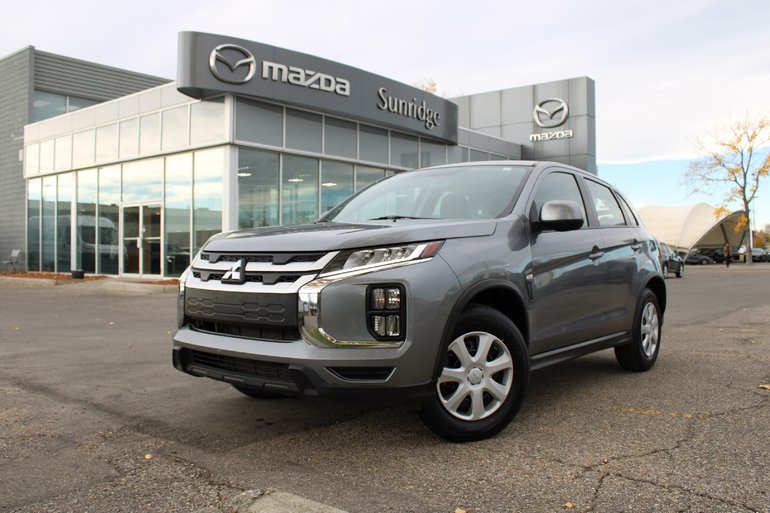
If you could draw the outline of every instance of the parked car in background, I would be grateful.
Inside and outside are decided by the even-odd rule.
[[[659,258],[663,276],[667,277],[668,273],[673,272],[678,278],[682,278],[684,275],[685,261],[665,243],[659,243],[660,250],[659,253]]]
[[[725,256],[723,248],[719,248],[711,251],[709,255],[715,262],[720,263],[725,263]],[[736,262],[738,259],[738,251],[733,251],[731,258],[731,262]]]
[[[768,254],[764,249],[760,248],[752,248],[751,252],[752,254],[752,262],[764,262],[768,261]]]
[[[687,254],[685,260],[685,264],[707,265],[715,263],[715,260],[710,256],[706,254],[701,253],[699,249],[691,249]]]

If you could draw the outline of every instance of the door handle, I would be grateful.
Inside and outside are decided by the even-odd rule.
[[[604,256],[604,252],[600,251],[597,251],[589,255],[589,258],[593,261],[594,261]]]

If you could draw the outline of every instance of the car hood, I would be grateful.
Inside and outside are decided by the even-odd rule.
[[[495,220],[471,220],[463,221],[441,220],[400,220],[371,224],[342,224],[327,222],[304,225],[269,227],[242,230],[216,235],[205,244],[204,250],[214,252],[313,252],[330,251],[456,238],[488,236],[494,233],[497,224]]]

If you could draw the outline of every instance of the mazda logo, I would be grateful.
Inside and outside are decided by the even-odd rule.
[[[232,84],[244,84],[250,81],[256,73],[257,65],[254,55],[248,50],[238,45],[232,44],[223,44],[214,48],[210,55],[209,62],[209,66],[214,76],[221,81]]]
[[[538,103],[535,107],[533,113],[533,118],[536,124],[542,128],[555,128],[565,123],[568,117],[568,105],[564,100],[556,98],[551,98]]]

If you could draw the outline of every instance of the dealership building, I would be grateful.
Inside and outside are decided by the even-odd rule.
[[[486,160],[554,160],[596,173],[594,81],[583,77],[446,99],[390,79],[322,58],[232,37],[186,31],[179,35],[178,72],[175,82],[37,51],[31,47],[0,59],[0,79],[11,86],[0,93],[0,129],[4,131],[0,152],[0,209],[6,222],[0,229],[0,255],[3,259],[15,249],[22,249],[21,264],[31,271],[85,272],[111,275],[177,277],[209,236],[224,230],[310,222],[354,192],[383,177],[419,167]]]

